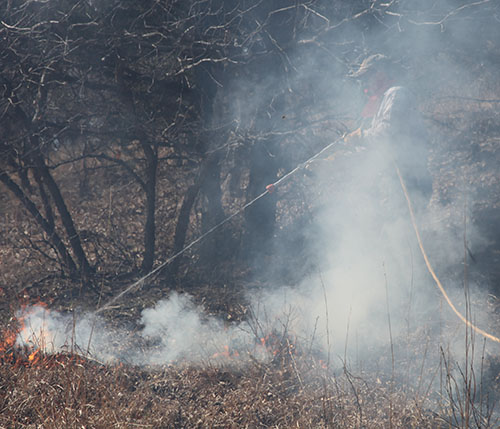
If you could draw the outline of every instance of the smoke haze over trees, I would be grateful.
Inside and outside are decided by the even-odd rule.
[[[497,290],[498,273],[491,272],[498,258],[499,239],[494,218],[499,219],[498,167],[498,82],[496,76],[500,60],[498,5],[493,1],[305,1],[155,1],[95,0],[81,1],[53,0],[45,2],[8,0],[1,5],[0,86],[0,175],[5,226],[16,224],[3,239],[5,265],[25,267],[41,276],[70,278],[94,290],[106,278],[105,294],[113,295],[117,276],[133,277],[150,270],[262,192],[273,181],[355,126],[364,97],[357,84],[345,76],[370,53],[382,53],[396,59],[408,74],[407,85],[415,93],[432,134],[431,172],[435,178],[433,199],[450,225],[463,217],[462,197],[467,193],[469,213],[489,240],[488,245],[472,250],[492,289]],[[343,186],[341,175],[350,172],[334,166],[327,178],[292,180],[276,193],[267,196],[164,270],[165,280],[172,284],[194,277],[212,285],[225,286],[234,276],[261,273],[283,283],[298,283],[316,264],[310,258],[315,226],[309,228],[329,189],[334,193]],[[25,285],[38,280],[23,274]]]

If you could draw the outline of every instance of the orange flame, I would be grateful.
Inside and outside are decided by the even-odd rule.
[[[44,342],[36,341],[36,344],[29,347],[25,347],[24,350],[20,347],[16,347],[16,343],[19,336],[26,328],[25,321],[31,312],[27,309],[31,308],[26,300],[30,297],[24,292],[23,297],[24,302],[21,306],[14,323],[12,324],[0,334],[0,361],[12,364],[16,366],[22,365],[27,366],[31,366],[36,364],[41,360],[40,356],[44,346]],[[33,306],[43,307],[47,312],[47,303],[40,301]]]
[[[223,345],[223,350],[212,355],[212,358],[227,358],[225,359],[237,358],[240,356],[238,351],[237,350],[233,350],[227,345]]]
[[[37,349],[31,353],[28,357],[28,361],[32,363],[32,364],[37,362],[39,359],[38,360],[38,355],[40,351],[40,349]]]

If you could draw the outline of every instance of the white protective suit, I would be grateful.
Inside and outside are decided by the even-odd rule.
[[[385,91],[383,98],[377,112],[373,118],[369,127],[363,131],[363,137],[367,146],[379,152],[383,169],[393,177],[395,173],[395,163],[399,168],[411,196],[418,205],[427,204],[432,193],[432,179],[427,168],[429,147],[427,132],[415,102],[415,96],[406,88],[399,86],[394,86]]]

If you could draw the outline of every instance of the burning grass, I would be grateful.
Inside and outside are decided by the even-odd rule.
[[[0,428],[122,427],[177,428],[208,427],[241,428],[271,427],[276,428],[303,427],[317,428],[338,427],[348,428],[369,427],[439,427],[444,421],[424,408],[424,401],[414,401],[415,396],[397,387],[394,383],[351,374],[347,369],[334,371],[323,361],[304,351],[297,340],[290,336],[273,333],[256,340],[268,353],[268,359],[258,359],[251,354],[243,355],[228,347],[208,361],[195,364],[180,361],[173,364],[142,367],[122,364],[103,364],[79,354],[67,352],[48,353],[36,341],[32,345],[16,346],[15,336],[19,334],[23,324],[22,318],[17,325],[17,330],[11,327],[5,331],[0,370]]]
[[[422,427],[439,427],[442,421],[408,398],[389,383],[373,382],[345,373],[335,375],[310,358],[277,359],[265,364],[255,362],[240,366],[199,367],[180,364],[147,369],[121,365],[102,365],[71,354],[59,354],[49,357],[43,357],[33,366],[4,361],[0,368],[0,427],[37,427],[50,428],[73,427],[148,427],[152,428],[171,427],[222,427],[226,428],[257,427],[287,428],[292,427]]]
[[[82,353],[50,349],[50,345],[39,339],[20,346],[16,340],[26,326],[19,312],[18,317],[4,331],[0,354],[0,428],[83,428],[117,427],[170,428],[218,427],[231,428],[288,428],[292,427],[323,428],[369,428],[390,427],[419,428],[464,427],[496,427],[481,413],[477,413],[473,401],[452,391],[461,384],[451,372],[447,372],[448,384],[440,392],[449,395],[440,400],[426,389],[412,389],[409,383],[394,382],[399,377],[369,368],[354,370],[347,364],[342,368],[335,368],[315,354],[311,347],[303,347],[302,341],[287,332],[273,332],[255,339],[260,351],[260,356],[229,346],[223,346],[219,353],[195,364],[180,359],[170,364],[150,366],[119,363],[103,364]],[[478,424],[469,425],[475,415],[479,415]],[[35,338],[49,338],[40,331]],[[475,387],[472,383],[467,386],[469,394]],[[447,369],[451,362],[444,360],[443,368]],[[382,361],[391,356],[381,356]],[[384,362],[372,362],[376,366]]]

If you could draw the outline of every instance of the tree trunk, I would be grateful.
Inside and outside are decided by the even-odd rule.
[[[253,206],[249,207],[245,212],[245,218],[246,224],[244,246],[246,251],[252,255],[265,253],[269,247],[269,243],[272,239],[275,227],[276,195],[272,194],[256,202]],[[276,157],[272,157],[270,153],[274,152],[271,141],[255,143],[251,148],[250,161],[250,173],[249,182],[247,190],[247,201],[251,200],[264,191],[267,185],[276,181],[278,168]]]
[[[184,197],[178,218],[174,238],[174,255],[182,250],[185,245],[185,241],[190,219],[190,213],[195,203],[197,197],[202,193],[207,199],[207,204],[203,211],[202,226],[202,233],[215,225],[224,218],[224,213],[221,202],[220,177],[220,155],[215,153],[205,160],[202,165],[195,181],[188,189]],[[204,259],[210,258],[211,262],[215,262],[221,255],[224,251],[223,247],[230,248],[230,243],[225,241],[225,235],[218,231],[216,236],[208,238],[203,244],[200,253]],[[181,259],[178,258],[172,262],[170,270],[171,275],[175,276],[177,274]]]
[[[152,147],[145,143],[142,145],[147,159],[147,164],[146,169],[147,179],[145,184],[146,202],[146,219],[144,235],[144,254],[141,267],[142,271],[147,272],[151,270],[153,266],[155,257],[156,227],[155,221],[156,201],[156,187],[158,160],[158,156],[157,149]]]
[[[34,131],[37,129],[33,122],[22,108],[16,95],[13,93],[12,98],[17,103],[14,109],[16,116],[24,125],[26,130],[29,134],[29,141],[31,146],[30,157],[34,164],[33,168],[39,170],[34,174],[39,174],[47,188],[58,211],[66,233],[68,237],[80,274],[87,278],[91,272],[91,268],[81,244],[79,236],[74,225],[72,217],[67,207],[58,185],[53,178],[45,162],[41,149],[42,146],[39,135]],[[37,106],[40,108],[41,101],[39,99]]]
[[[34,158],[35,164],[35,168],[37,168],[47,188],[50,193],[59,213],[63,225],[69,240],[73,253],[75,257],[81,274],[86,278],[91,272],[91,268],[81,244],[81,241],[75,227],[71,214],[70,214],[59,188],[52,176],[40,153],[35,153]],[[38,142],[32,142],[33,147],[39,147]],[[35,137],[30,138],[35,139]]]
[[[207,159],[204,176],[201,182],[200,195],[202,202],[201,232],[204,233],[216,225],[224,219],[225,215],[222,205],[222,199],[221,180],[220,176],[221,170],[221,151],[216,151]],[[211,267],[217,267],[228,258],[233,249],[228,230],[227,225],[223,228],[218,230],[206,238],[200,245],[199,253],[201,264]]]
[[[174,247],[173,254],[176,254],[182,250],[185,244],[185,241],[190,219],[190,213],[200,189],[201,185],[200,174],[194,184],[189,187],[184,197],[177,221],[174,238]],[[170,274],[175,277],[177,275],[181,260],[181,257],[177,257],[172,263],[170,267]]]
[[[38,186],[39,192],[44,206],[45,214],[45,219],[52,229],[55,227],[54,213],[53,212],[51,203],[47,194],[42,180],[39,173],[38,169],[33,169],[35,180]]]
[[[77,267],[75,263],[67,250],[65,245],[55,230],[53,223],[49,223],[40,213],[36,206],[16,183],[10,178],[6,172],[0,172],[0,179],[7,187],[22,203],[35,219],[47,235],[49,240],[54,246],[63,262],[67,267],[72,275],[77,272]]]

